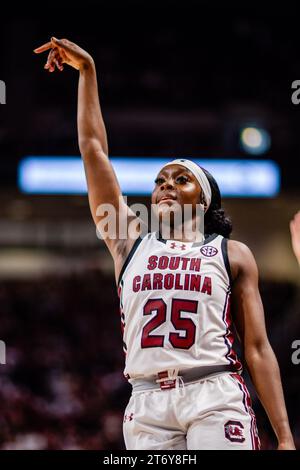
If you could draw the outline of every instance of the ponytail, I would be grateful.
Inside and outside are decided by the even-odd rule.
[[[217,183],[213,176],[206,170],[202,168],[209,181],[211,187],[212,195],[211,203],[204,217],[205,234],[208,235],[215,233],[219,234],[226,238],[229,238],[233,228],[230,218],[225,215],[225,211],[221,207],[221,196],[219,188]]]

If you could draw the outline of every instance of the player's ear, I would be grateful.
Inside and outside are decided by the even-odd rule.
[[[203,191],[201,191],[200,198],[200,203],[203,207],[204,209],[204,213],[206,213],[208,207],[207,206],[207,205]]]

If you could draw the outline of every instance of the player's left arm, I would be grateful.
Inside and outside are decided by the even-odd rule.
[[[253,255],[247,246],[237,241],[228,240],[228,253],[233,281],[232,293],[233,313],[233,319],[244,350],[244,355],[247,367],[258,396],[268,416],[278,440],[278,449],[285,450],[295,449],[294,443],[290,428],[286,409],[278,363],[267,336],[263,307],[258,286],[258,269]]]

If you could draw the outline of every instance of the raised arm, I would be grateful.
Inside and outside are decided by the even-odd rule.
[[[52,72],[56,69],[62,71],[64,62],[79,71],[78,98],[78,111],[77,116],[79,148],[82,156],[87,180],[89,203],[93,219],[98,228],[101,221],[107,216],[106,212],[99,212],[102,204],[110,204],[115,209],[116,217],[116,239],[112,236],[104,237],[105,242],[110,250],[115,262],[117,274],[123,261],[134,243],[134,239],[127,237],[123,240],[119,236],[119,221],[130,223],[133,219],[137,219],[134,213],[130,211],[123,198],[117,178],[108,157],[108,148],[106,131],[100,106],[95,64],[91,56],[77,45],[66,39],[51,38],[51,41],[34,50],[38,53],[50,50],[45,68]]]
[[[233,301],[233,317],[244,351],[244,355],[247,367],[258,396],[268,416],[278,441],[278,449],[285,450],[295,449],[293,438],[290,429],[284,398],[278,363],[267,336],[263,307],[258,286],[258,272],[255,260],[249,248],[240,242],[228,241],[228,253],[233,279],[232,297]]]

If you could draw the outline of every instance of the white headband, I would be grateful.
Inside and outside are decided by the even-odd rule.
[[[164,168],[170,165],[177,164],[183,166],[192,172],[194,176],[195,176],[201,187],[203,191],[205,198],[207,206],[207,209],[210,205],[212,196],[211,189],[211,187],[207,177],[199,165],[190,160],[184,159],[176,159],[170,162],[169,162],[162,167]]]

